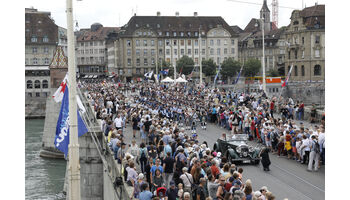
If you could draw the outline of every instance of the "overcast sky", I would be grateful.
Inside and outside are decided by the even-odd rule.
[[[177,10],[181,16],[192,16],[194,12],[198,12],[198,16],[222,16],[229,25],[237,25],[243,29],[249,22],[251,18],[259,18],[259,12],[262,5],[257,5],[242,3],[236,1],[220,0],[119,0],[83,0],[81,1],[73,0],[74,11],[74,19],[77,20],[80,28],[89,28],[91,24],[98,22],[107,27],[111,27],[122,26],[126,24],[134,13],[139,16],[152,16],[156,15],[157,11],[160,11],[162,16],[174,16]],[[58,26],[66,27],[66,16],[65,12],[66,4],[66,0],[25,0],[25,8],[33,7],[41,11],[50,11],[53,18]],[[312,6],[317,2],[320,4],[325,4],[325,0],[279,0],[279,6],[301,9],[303,1],[306,7]],[[279,7],[279,27],[288,25],[290,20],[291,13],[294,9],[283,8]],[[262,4],[264,0],[237,0],[240,1]],[[267,0],[268,6],[272,15],[272,0]]]

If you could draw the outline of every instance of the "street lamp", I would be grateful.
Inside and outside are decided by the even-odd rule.
[[[264,37],[264,18],[259,19],[258,20],[262,25],[262,44],[263,48],[262,57],[262,61],[263,77],[263,90],[266,95],[267,90],[266,92],[266,83],[265,66],[265,46],[264,42],[265,44]],[[257,24],[256,22],[255,27],[258,27],[258,23]]]
[[[199,59],[200,73],[200,87],[202,87],[202,68],[201,53],[201,31],[199,27],[199,40],[198,38],[199,46]]]

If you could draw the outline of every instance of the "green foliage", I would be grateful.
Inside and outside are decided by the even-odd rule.
[[[191,73],[194,67],[194,63],[193,59],[185,55],[183,57],[179,59],[176,63],[176,68],[178,74],[182,68],[182,74],[183,74],[187,75]]]
[[[278,70],[274,70],[272,69],[268,71],[267,76],[276,77],[280,76],[279,75],[279,74]]]
[[[256,76],[259,72],[261,68],[261,62],[259,60],[255,59],[250,59],[246,62],[245,63],[243,69],[244,75],[247,77],[252,77]]]
[[[241,63],[239,61],[235,61],[233,58],[229,58],[223,62],[221,66],[221,70],[220,72],[221,74],[224,78],[225,80],[227,77],[231,77],[235,76],[240,69],[241,67]]]
[[[202,71],[205,75],[206,76],[211,76],[216,74],[216,70],[217,66],[212,59],[208,59],[210,60],[202,60]]]

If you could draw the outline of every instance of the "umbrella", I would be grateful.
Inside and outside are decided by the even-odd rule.
[[[174,80],[168,77],[167,77],[160,82],[174,82]]]
[[[189,82],[184,79],[180,77],[176,79],[175,82],[180,83],[184,83]]]

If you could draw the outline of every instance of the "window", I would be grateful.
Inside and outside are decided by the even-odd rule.
[[[162,49],[159,49],[159,53],[160,55],[163,54],[163,53]]]
[[[90,49],[90,54],[93,54],[93,49]]]
[[[210,50],[210,55],[213,55],[214,53],[214,49],[212,47]]]
[[[184,32],[180,32],[180,36],[183,37],[184,36]]]
[[[191,36],[191,32],[187,32],[187,35],[190,36]]]
[[[193,33],[195,34],[193,35],[198,36],[198,32],[197,31]]]
[[[221,49],[219,47],[217,50],[217,55],[220,55],[221,51]]]
[[[294,68],[294,75],[297,76],[298,76],[298,67],[296,65]]]
[[[136,55],[139,56],[140,56],[140,50],[138,49],[136,49]]]
[[[198,46],[198,40],[195,40],[195,44],[193,45]]]
[[[89,50],[85,50],[85,54],[89,54]]]
[[[188,45],[191,45],[191,40],[188,40]]]
[[[140,46],[140,40],[136,40],[136,46]]]
[[[291,53],[292,52],[288,51],[288,59],[292,58],[291,57]]]
[[[98,53],[98,49],[94,49],[94,54],[97,54]]]
[[[159,46],[162,46],[162,40],[159,40],[158,43]]]
[[[169,36],[169,32],[167,30],[166,35],[167,36]]]
[[[131,66],[131,59],[129,58],[128,57],[127,62],[128,66]]]
[[[89,43],[87,41],[85,44],[85,47],[88,47],[89,45]]]
[[[224,39],[224,45],[227,45],[227,39]]]
[[[48,81],[47,80],[43,80],[42,84],[42,88],[48,88]]]
[[[140,74],[141,73],[141,69],[140,68],[136,68],[136,74]]]
[[[206,42],[207,41],[203,39],[202,42],[202,46],[205,46]]]
[[[173,45],[176,46],[177,44],[177,40],[173,40]]]
[[[165,41],[166,46],[169,46],[170,45],[170,41],[168,40]]]
[[[221,42],[219,38],[217,41],[217,46],[221,46],[220,45]]]
[[[320,57],[320,50],[316,49],[315,52],[315,57],[318,58]]]
[[[155,63],[155,58],[151,58],[151,64],[154,65]]]
[[[315,37],[315,44],[319,44],[320,42],[320,36],[319,35]]]
[[[162,32],[158,32],[158,35],[161,36],[162,34]]]
[[[155,55],[155,49],[151,49],[151,54],[152,56]]]
[[[48,52],[48,47],[44,47],[43,49],[43,53],[46,54],[48,54],[49,50]]]
[[[130,47],[131,45],[131,41],[129,40],[127,40],[127,46]]]
[[[28,95],[28,97],[32,97],[32,93],[27,93]]]
[[[131,49],[127,49],[127,56],[131,56]]]
[[[235,43],[233,38],[231,41],[231,45],[234,45]]]
[[[195,58],[195,64],[198,64],[198,58]]]
[[[304,59],[304,57],[305,51],[303,49],[301,58]]]
[[[38,91],[36,94],[36,97],[40,97],[40,93]]]
[[[202,49],[202,55],[205,55],[205,49]]]
[[[35,53],[36,55],[37,51],[37,47],[32,47],[32,53]]]
[[[27,89],[32,89],[33,88],[33,84],[31,80],[28,80],[27,83]]]
[[[43,42],[48,42],[49,41],[48,36],[44,36],[43,38]]]
[[[34,84],[34,88],[40,88],[41,84],[39,80],[35,80]]]
[[[297,59],[297,55],[298,51],[296,49],[294,52],[295,56],[295,59]]]
[[[37,58],[33,58],[33,64],[36,65],[38,64],[38,59]]]
[[[47,58],[44,59],[44,64],[47,65],[49,64],[49,59]]]
[[[144,65],[147,66],[148,64],[147,58],[144,58]]]
[[[302,37],[302,44],[304,44],[304,37]]]
[[[195,55],[198,55],[198,49],[195,49]]]
[[[83,47],[84,45],[83,41],[82,43],[81,41],[80,46]]]
[[[181,55],[184,55],[184,49],[181,49]]]
[[[228,54],[227,53],[227,48],[224,48],[224,55]]]
[[[146,56],[147,56],[147,49],[144,49],[144,51],[143,55]]]
[[[217,64],[220,64],[220,57],[217,57]]]
[[[170,49],[166,49],[166,55],[170,55]]]
[[[184,40],[180,40],[180,45],[183,46],[184,46]]]
[[[174,49],[174,55],[177,55],[177,49]]]
[[[147,46],[147,40],[144,40],[143,45],[143,46]]]
[[[314,76],[320,76],[321,74],[321,66],[319,65],[315,65],[314,68]]]
[[[234,54],[235,52],[235,48],[231,48],[231,54]]]
[[[151,46],[154,46],[155,45],[154,40],[151,40]]]
[[[132,73],[132,69],[128,69],[127,73],[130,74]]]
[[[305,76],[305,68],[303,64],[301,67],[301,76]]]
[[[157,28],[160,28],[160,24],[157,24]]]
[[[91,46],[93,46],[93,42],[91,40],[90,45]]]
[[[136,60],[136,65],[139,66],[140,66],[140,59],[138,57]]]
[[[214,45],[214,41],[212,40],[210,40],[210,46],[213,46]]]
[[[31,42],[37,42],[37,37],[36,36],[32,36],[31,38]]]
[[[188,55],[191,55],[191,49],[188,49]]]
[[[173,36],[176,37],[177,35],[177,33],[175,32],[173,32]]]

